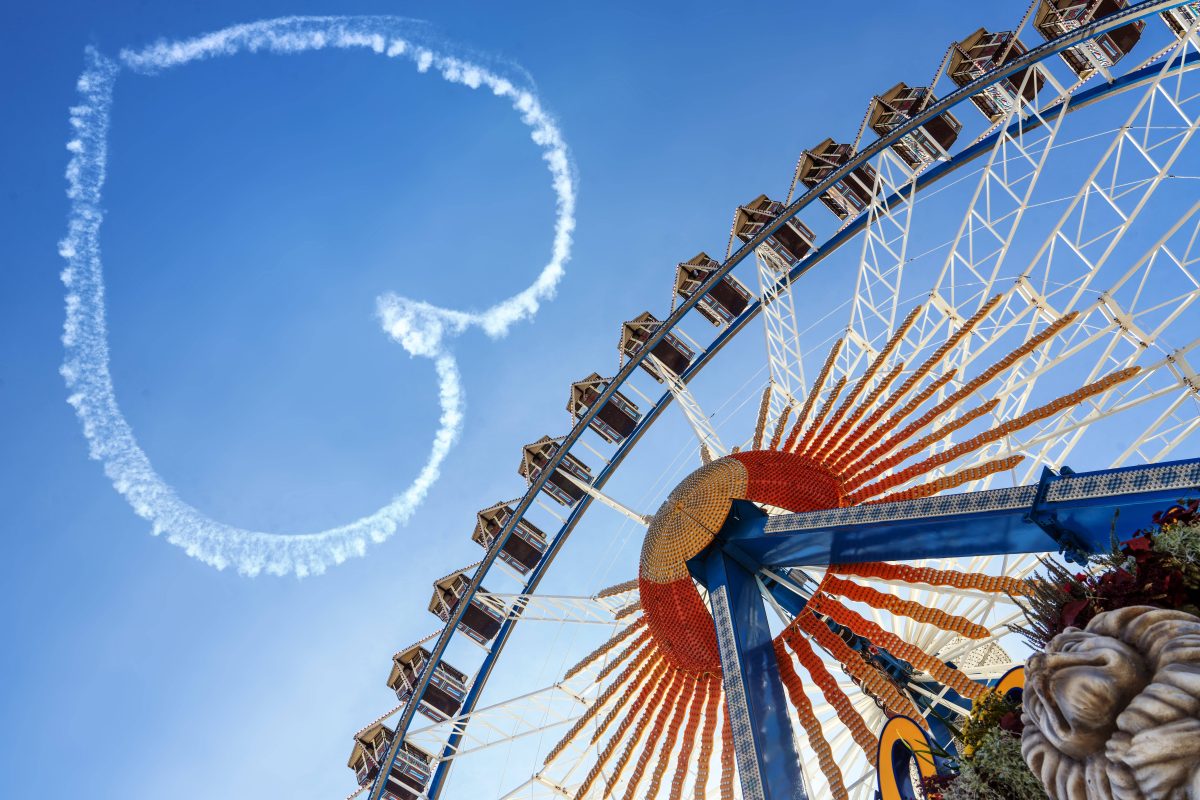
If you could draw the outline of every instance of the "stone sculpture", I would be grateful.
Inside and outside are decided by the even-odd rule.
[[[1200,800],[1200,618],[1186,612],[1136,605],[1099,614],[1083,629],[1069,628],[1051,640],[1044,653],[1035,655],[1028,661],[1023,706],[1022,756],[1053,800],[1079,800],[1084,797],[1105,800]]]

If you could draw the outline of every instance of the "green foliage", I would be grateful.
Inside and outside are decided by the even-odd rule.
[[[942,791],[942,800],[1046,800],[1047,796],[1041,784],[1029,769],[1021,757],[1021,745],[1019,736],[995,727],[984,734],[972,758],[963,761],[957,778]]]
[[[980,747],[987,736],[1002,726],[1002,722],[1010,724],[1014,714],[1019,716],[1021,709],[1019,702],[1012,702],[996,692],[990,692],[973,702],[970,715],[965,721],[961,730],[962,753],[965,758],[971,758]]]
[[[1044,798],[1040,784],[1025,765],[1020,755],[1021,703],[994,692],[975,699],[969,716],[963,723],[961,730],[953,730],[958,741],[961,758],[950,764],[951,772],[928,779],[923,784],[926,800],[1022,800],[1026,798]]]
[[[1169,556],[1183,573],[1190,583],[1200,584],[1200,524],[1177,524],[1163,527],[1155,537],[1155,549]]]

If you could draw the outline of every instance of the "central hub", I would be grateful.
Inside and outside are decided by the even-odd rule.
[[[720,662],[710,612],[698,593],[686,564],[711,544],[726,522],[735,500],[750,501],[797,512],[839,507],[844,501],[839,478],[807,456],[775,451],[755,451],[733,454],[709,463],[690,474],[672,491],[651,520],[642,548],[639,570],[639,590],[648,628],[662,651],[677,668],[698,672],[720,671]]]
[[[748,483],[747,470],[741,462],[732,458],[722,458],[701,467],[686,477],[671,493],[651,520],[643,545],[639,574],[644,579],[659,583],[665,583],[687,577],[686,562],[707,547],[724,524],[733,499],[745,496]]]

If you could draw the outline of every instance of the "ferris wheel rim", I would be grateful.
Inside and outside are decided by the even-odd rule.
[[[779,216],[719,264],[692,296],[682,301],[658,327],[638,353],[628,359],[589,408],[570,429],[541,472],[514,507],[513,514],[478,565],[469,586],[431,647],[430,659],[397,722],[395,733],[384,763],[392,763],[412,723],[434,668],[442,659],[465,610],[497,560],[501,548],[517,524],[523,519],[554,468],[570,451],[604,403],[626,383],[654,345],[677,328],[690,310],[767,238],[845,176],[930,119],[970,100],[972,96],[1022,69],[1048,59],[1070,47],[1125,24],[1186,3],[1175,0],[1146,0],[1043,44],[937,101],[918,116],[859,151],[854,158],[786,207]],[[1163,70],[1177,75],[1200,67],[1200,53],[1189,53],[1166,67],[1152,63],[1135,69],[1109,83],[1069,93],[1040,109],[1044,114],[1064,108],[1068,114],[1150,82]],[[915,177],[907,195],[911,197],[989,152],[1002,135],[1017,128],[1026,133],[1042,124],[1029,120],[1002,126]],[[712,339],[678,377],[686,385],[762,311],[761,295]],[[785,287],[858,236],[869,223],[866,210],[796,263],[780,281]],[[646,412],[594,479],[592,486],[601,489],[675,397],[667,390]],[[568,537],[590,507],[593,498],[587,494],[575,504],[523,586],[521,594],[534,594]],[[462,704],[459,716],[471,715],[520,615],[516,614],[502,622]],[[455,746],[462,733],[453,733],[444,746],[423,797],[438,800],[454,759],[446,756]],[[384,782],[378,776],[367,797],[381,799]],[[905,199],[899,191],[883,201],[887,206]],[[380,777],[387,773],[381,762]]]

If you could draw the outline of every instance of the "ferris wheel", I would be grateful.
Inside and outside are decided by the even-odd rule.
[[[525,444],[518,464],[526,493],[480,510],[470,537],[483,548],[483,560],[435,580],[429,609],[443,627],[394,655],[387,682],[400,704],[355,734],[350,763],[360,786],[350,797],[401,800],[459,795],[449,777],[498,780],[501,798],[872,798],[879,787],[880,733],[888,719],[907,716],[935,742],[952,748],[948,729],[1025,656],[1010,628],[1040,553],[1078,557],[1200,485],[1200,460],[1188,460],[1200,438],[1200,379],[1191,363],[1200,336],[1200,74],[1200,3],[1036,0],[1009,31],[963,31],[927,83],[898,83],[872,98],[854,137],[828,138],[801,153],[787,189],[737,206],[724,258],[701,253],[676,265],[670,309],[639,311],[620,326],[616,373],[596,367],[569,388],[570,431]],[[914,797],[905,771],[897,796]]]

